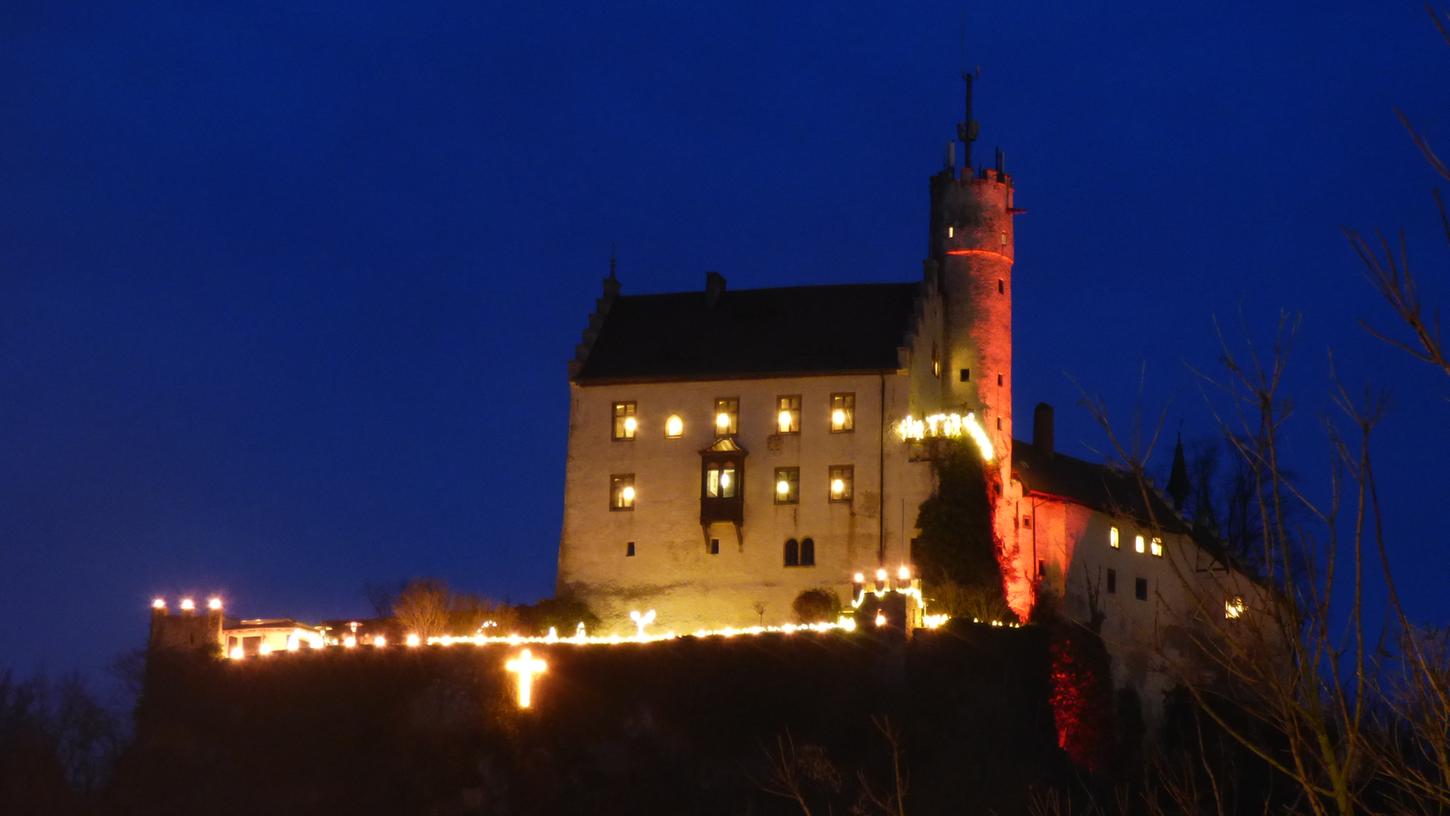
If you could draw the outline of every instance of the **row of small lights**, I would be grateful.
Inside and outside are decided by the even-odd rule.
[[[196,608],[196,604],[193,598],[188,597],[180,598],[179,607],[182,611],[194,611]],[[213,596],[207,600],[207,608],[212,611],[219,611],[223,608],[221,598]],[[163,611],[167,609],[167,603],[165,599],[161,597],[157,597],[153,599],[151,606],[153,610],[159,611]]]
[[[793,411],[781,410],[777,418],[777,425],[780,433],[791,433],[799,428]],[[675,438],[683,436],[683,419],[677,414],[672,414],[667,417],[665,424],[666,437]],[[832,411],[830,417],[833,428],[840,429],[846,426],[848,418],[847,411],[838,407]],[[732,419],[728,412],[718,412],[715,418],[715,424],[718,431],[725,432],[730,428]],[[639,430],[639,423],[636,416],[631,415],[624,418],[623,429],[631,437]]]
[[[938,413],[918,419],[910,415],[903,418],[896,426],[897,434],[905,441],[920,441],[930,437],[957,438],[965,434],[973,439],[984,461],[991,462],[995,455],[994,447],[988,435],[977,420],[973,412],[964,415],[956,414]]]

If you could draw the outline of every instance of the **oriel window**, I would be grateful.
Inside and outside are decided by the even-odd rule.
[[[777,413],[776,420],[777,432],[781,434],[798,434],[800,430],[801,400],[800,395],[787,395],[777,397]]]
[[[612,407],[613,420],[612,425],[612,438],[616,441],[634,440],[638,426],[636,402],[629,401],[627,402],[613,402]]]
[[[715,401],[714,424],[717,437],[730,436],[735,435],[738,431],[738,424],[739,402],[738,398],[717,398]]]
[[[853,393],[837,393],[831,395],[830,429],[833,433],[853,431],[854,427],[854,414],[855,402]]]
[[[789,468],[776,468],[775,473],[775,504],[799,504],[799,468],[795,467]]]
[[[853,495],[853,466],[830,466],[828,474],[829,499],[833,502],[850,502]]]
[[[630,511],[634,509],[636,494],[634,483],[634,474],[616,474],[610,476],[610,510],[615,511]]]
[[[706,468],[705,475],[704,495],[708,498],[733,498],[737,495],[738,485],[737,471],[734,463],[711,464]]]

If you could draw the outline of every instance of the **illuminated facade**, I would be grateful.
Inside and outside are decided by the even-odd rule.
[[[934,489],[930,459],[919,442],[927,435],[969,436],[990,464],[1000,537],[1011,543],[1011,294],[1013,187],[999,156],[995,169],[973,169],[969,148],[977,133],[969,114],[960,131],[967,158],[958,169],[953,142],[942,170],[932,177],[928,251],[921,276],[915,282],[728,291],[724,277],[710,272],[703,291],[627,297],[612,268],[570,367],[571,403],[564,515],[559,557],[559,589],[580,595],[612,630],[628,632],[630,609],[657,608],[661,624],[676,629],[790,621],[793,601],[804,589],[825,588],[847,601],[854,570],[908,564],[918,508]],[[1025,615],[1031,604],[1030,566],[1007,553],[1008,591],[1014,610]]]

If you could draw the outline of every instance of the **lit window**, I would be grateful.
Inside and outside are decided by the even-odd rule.
[[[1241,618],[1246,613],[1246,605],[1242,596],[1232,596],[1225,599],[1225,619],[1234,620]]]
[[[831,409],[830,420],[832,432],[845,432],[852,431],[854,427],[854,393],[838,393],[831,396]]]
[[[634,557],[636,553],[636,547],[635,542],[631,541],[632,542],[627,542],[626,549],[626,557]]]
[[[1111,526],[1109,533],[1109,543],[1111,548],[1119,549],[1120,547],[1119,529],[1115,526]]]
[[[814,540],[808,537],[801,540],[800,545],[800,566],[814,566],[815,562],[814,557]]]
[[[1108,594],[1116,594],[1116,570],[1109,568],[1106,573],[1106,590]]]
[[[850,502],[853,494],[853,466],[830,466],[829,471],[829,496],[831,502]]]
[[[705,497],[710,498],[732,498],[737,495],[738,483],[735,464],[731,463],[712,463],[707,467],[705,475]]]
[[[784,566],[789,567],[800,566],[800,556],[799,545],[795,538],[787,540],[784,545],[783,562]]]
[[[672,414],[667,419],[665,423],[665,434],[667,438],[680,438],[683,434],[683,420],[678,414]]]
[[[618,474],[610,476],[610,510],[633,510],[636,494],[633,474]]]
[[[793,467],[789,468],[776,468],[775,473],[775,504],[797,504],[799,500],[799,468]]]
[[[616,441],[622,441],[633,440],[638,427],[638,422],[636,414],[636,402],[616,402],[612,404],[613,423],[612,428],[612,438]]]
[[[779,396],[777,400],[777,413],[776,422],[778,434],[796,434],[800,431],[801,397],[797,395],[789,395],[787,396]]]
[[[947,230],[947,238],[954,238],[954,225],[948,225]]]
[[[939,377],[941,373],[941,364],[937,345],[934,343],[932,347],[931,360],[932,371],[933,377]]]
[[[1164,552],[1163,542],[1161,538],[1155,537],[1150,540],[1150,554],[1156,557],[1162,557]]]
[[[1137,535],[1135,538],[1135,551],[1140,554],[1145,553],[1146,549],[1145,540],[1142,535]]]
[[[1135,578],[1135,597],[1139,600],[1146,601],[1148,597],[1148,580],[1144,578]]]
[[[738,433],[738,421],[739,403],[738,398],[718,398],[715,402],[715,416],[714,423],[717,436],[729,436]]]

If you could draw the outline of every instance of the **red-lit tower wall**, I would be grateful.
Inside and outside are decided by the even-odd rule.
[[[964,167],[957,171],[949,148],[947,167],[931,178],[930,258],[937,264],[943,307],[942,403],[950,409],[973,413],[993,443],[994,526],[1000,545],[1007,601],[1024,618],[1032,606],[1031,566],[1023,563],[1015,547],[1014,486],[1011,479],[1012,417],[1012,310],[1014,247],[1013,220],[1015,213],[1013,181],[1004,168],[1000,151],[994,169],[973,169],[970,148],[977,129],[970,116],[970,81],[968,77],[968,121],[959,129],[966,147]]]

